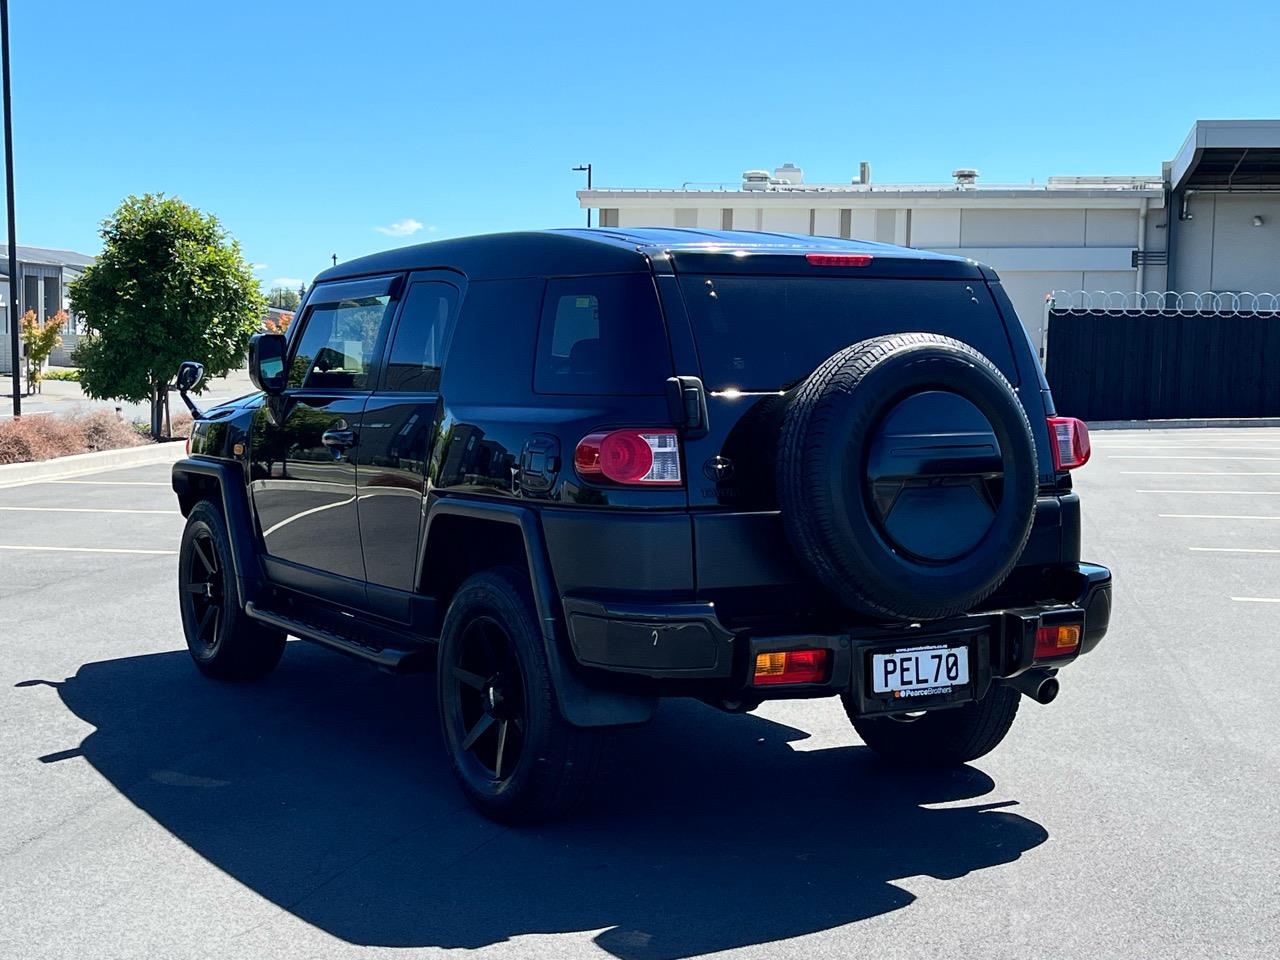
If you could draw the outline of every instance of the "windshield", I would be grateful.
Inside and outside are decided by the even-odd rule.
[[[845,346],[879,335],[901,332],[931,332],[959,339],[984,353],[1015,386],[1017,373],[1004,326],[986,285],[974,280],[867,279],[724,275],[685,275],[680,280],[697,343],[704,382],[709,389],[774,390],[788,388],[806,377],[818,364]]]

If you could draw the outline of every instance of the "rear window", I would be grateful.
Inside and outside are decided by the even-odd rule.
[[[1011,383],[1017,385],[1017,371],[1001,318],[984,283],[973,281],[686,275],[680,280],[696,338],[705,383],[709,389],[771,390],[788,388],[806,377],[818,364],[842,348],[868,338],[896,332],[930,332],[952,337],[973,346],[993,361]]]
[[[599,395],[654,395],[664,393],[666,379],[671,376],[670,352],[653,282],[648,275],[616,275],[548,280],[539,329],[534,386],[536,392],[550,394]]]

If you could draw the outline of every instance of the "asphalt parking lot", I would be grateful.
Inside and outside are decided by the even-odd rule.
[[[726,951],[740,957],[1275,957],[1280,938],[1280,578],[1280,429],[1236,429],[1095,432],[1093,461],[1076,476],[1084,502],[1086,558],[1110,565],[1117,574],[1113,631],[1095,653],[1062,673],[1062,696],[1047,708],[1025,700],[1011,736],[995,753],[956,773],[907,775],[882,770],[857,739],[835,700],[774,704],[741,718],[682,701],[665,705],[653,725],[617,735],[612,764],[580,819],[532,831],[502,829],[472,813],[451,781],[436,725],[430,677],[392,677],[295,641],[277,672],[260,685],[223,685],[200,678],[186,656],[176,607],[176,549],[182,526],[163,464],[0,490],[0,955],[7,957],[347,957],[483,949],[483,956],[672,958]]]

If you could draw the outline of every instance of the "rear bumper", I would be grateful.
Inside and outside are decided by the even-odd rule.
[[[1055,671],[1096,647],[1108,629],[1111,605],[1111,573],[1105,567],[1077,562],[1054,570],[1052,597],[1041,602],[973,612],[962,616],[920,624],[856,626],[839,632],[770,635],[728,630],[718,621],[713,603],[637,604],[574,596],[564,597],[565,617],[574,657],[583,668],[652,681],[663,694],[748,700],[825,696],[850,691],[867,714],[895,712],[896,706],[862,692],[863,664],[875,651],[939,641],[969,643],[973,693],[981,698],[992,682],[1015,677],[1033,668]],[[824,682],[753,688],[751,675],[757,654],[800,649],[827,649],[830,672]],[[1035,659],[1035,637],[1038,626],[1064,623],[1084,623],[1080,646],[1069,655],[1041,661]],[[925,697],[896,710],[928,708]]]

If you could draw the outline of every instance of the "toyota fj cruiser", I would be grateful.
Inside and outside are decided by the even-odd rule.
[[[1079,504],[1068,471],[1089,459],[1084,424],[1057,415],[1037,358],[994,271],[965,259],[872,243],[764,233],[598,229],[482,236],[407,247],[336,266],[317,277],[286,336],[260,333],[250,344],[250,374],[259,392],[200,414],[172,481],[187,522],[180,549],[180,611],[191,655],[204,674],[233,681],[261,677],[275,667],[290,634],[397,672],[436,665],[439,710],[451,763],[468,798],[489,817],[531,822],[570,807],[590,780],[603,728],[647,722],[661,697],[694,697],[727,711],[749,711],[766,699],[839,696],[857,733],[877,753],[901,765],[960,764],[990,752],[1008,732],[1022,695],[1047,704],[1058,691],[1057,672],[1101,641],[1109,622],[1112,580],[1106,568],[1081,562]],[[203,371],[189,362],[178,376],[184,399]]]

